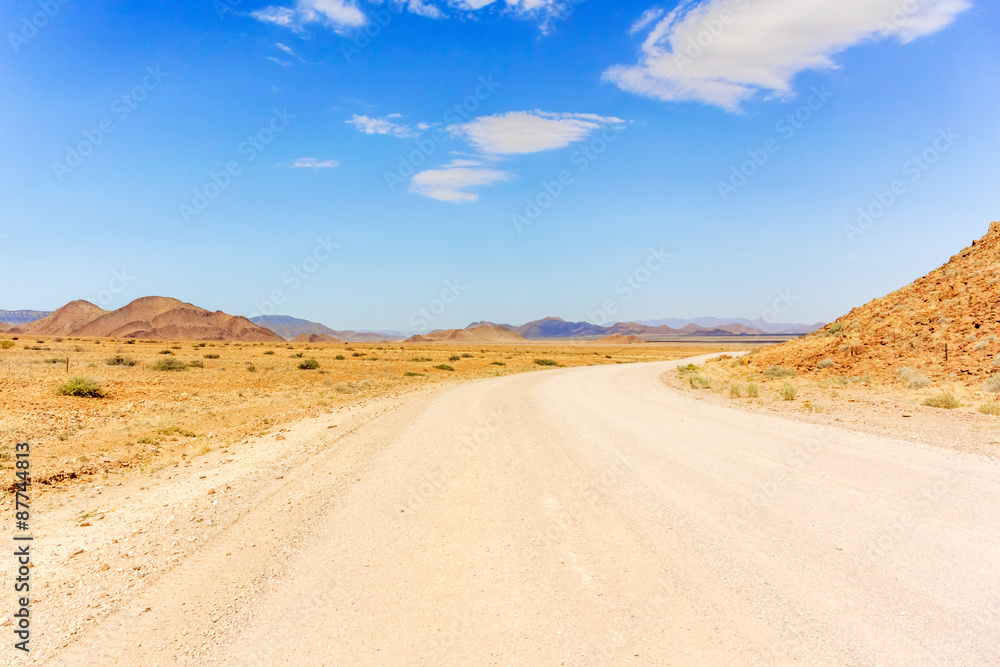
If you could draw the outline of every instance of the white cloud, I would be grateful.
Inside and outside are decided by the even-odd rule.
[[[653,22],[661,18],[664,14],[664,10],[660,8],[654,7],[645,11],[640,17],[631,27],[629,31],[630,34],[634,34],[643,30]]]
[[[402,118],[402,114],[391,114],[381,118],[373,118],[366,115],[353,115],[346,123],[352,125],[359,131],[365,134],[389,135],[401,138],[412,138],[419,135],[410,126],[396,123],[396,119]]]
[[[265,59],[275,63],[281,66],[286,67],[291,66],[292,63],[272,56],[265,56]]]
[[[352,0],[299,0],[294,9],[276,6],[269,6],[261,10],[252,12],[251,16],[262,22],[270,23],[297,31],[301,31],[304,24],[316,22],[324,23],[330,26],[337,32],[364,26],[367,21],[365,15]]]
[[[292,48],[280,42],[276,42],[276,47],[284,52],[289,55],[297,59],[302,62],[306,61],[298,55]]]
[[[561,114],[537,111],[521,111],[478,118],[468,123],[450,128],[454,134],[465,136],[473,146],[489,154],[502,155],[532,153],[561,148],[581,140],[602,127],[625,123],[621,119],[590,114]]]
[[[698,101],[732,110],[757,94],[784,95],[791,93],[793,77],[801,71],[836,68],[833,56],[858,43],[892,37],[903,43],[941,30],[970,5],[969,0],[752,0],[687,0],[656,23],[643,43],[637,65],[611,67],[603,76],[626,91],[668,101]]]
[[[257,20],[281,26],[296,31],[301,31],[306,23],[323,22],[330,26],[338,33],[367,25],[368,19],[356,0],[298,0],[296,7],[270,6],[250,13]],[[500,0],[388,0],[398,10],[433,19],[445,19],[451,13],[470,16],[481,10],[500,4]],[[543,34],[550,32],[554,20],[565,15],[573,5],[583,0],[504,0],[500,11],[520,19],[537,21]],[[372,4],[382,4],[382,0],[368,0]]]
[[[321,161],[311,157],[305,157],[294,160],[290,166],[290,168],[309,168],[313,169],[328,168],[335,168],[339,166],[339,162],[335,160],[325,160]]]
[[[508,180],[513,176],[506,172],[482,166],[482,162],[471,160],[457,160],[439,169],[423,171],[414,175],[411,181],[409,191],[445,202],[469,202],[478,200],[478,194],[464,191],[468,188],[487,185]]]

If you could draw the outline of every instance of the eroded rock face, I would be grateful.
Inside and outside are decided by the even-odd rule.
[[[902,367],[914,368],[935,379],[950,379],[970,384],[980,383],[1000,368],[1000,321],[1000,222],[993,222],[987,234],[951,258],[948,263],[887,296],[869,302],[808,336],[776,346],[763,348],[747,362],[760,370],[773,365],[789,367],[801,373],[843,376],[869,375],[878,380],[893,380]],[[818,364],[826,358],[835,362],[818,369]]]

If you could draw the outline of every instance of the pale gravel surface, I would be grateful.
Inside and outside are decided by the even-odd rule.
[[[50,580],[37,617],[40,664],[151,665],[194,664],[383,665],[1000,664],[1000,466],[974,454],[714,405],[664,385],[659,378],[679,361],[554,370],[478,381],[417,393],[305,422],[242,450],[232,464],[210,461],[161,473],[105,520],[89,528],[63,528],[71,504],[50,511],[44,527],[52,567],[40,564],[36,577]],[[151,575],[122,586],[141,548],[119,558],[125,539],[177,553],[149,565]],[[84,542],[88,551],[70,560],[65,550]],[[104,491],[125,495],[128,486]]]

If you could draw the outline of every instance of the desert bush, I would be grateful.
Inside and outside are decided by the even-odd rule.
[[[408,371],[404,373],[405,378],[406,377],[423,377],[424,375],[425,374],[409,371]]]
[[[978,410],[980,413],[993,416],[1000,416],[1000,403],[994,402],[982,404]]]
[[[171,436],[178,435],[191,438],[197,437],[197,434],[189,430],[187,430],[177,426],[172,426],[158,430],[158,434],[166,436]]]
[[[983,386],[984,390],[990,393],[1000,393],[1000,373],[998,373],[993,375],[985,381]]]
[[[838,333],[844,328],[844,324],[840,322],[836,322],[830,326],[829,332],[832,336]]]
[[[61,364],[66,363],[67,360],[64,358],[49,358],[44,360],[45,363],[56,364]]]
[[[559,365],[556,361],[549,359],[534,359],[534,363],[541,366],[557,366]]]
[[[301,362],[298,366],[299,369],[306,370],[314,370],[320,368],[320,363],[314,358],[310,358]]]
[[[989,347],[989,342],[985,341],[981,341],[977,343],[973,346],[974,351],[981,351]]]
[[[333,358],[336,360],[337,360],[341,361],[347,359],[342,355],[337,355]]]
[[[929,386],[932,381],[915,369],[909,368],[902,368],[899,371],[900,380],[906,385],[908,389],[920,389]]]
[[[352,357],[362,357],[366,355],[366,353],[354,352],[353,354],[352,352]]]
[[[302,358],[305,354],[301,352],[297,353],[294,353],[288,356],[291,358]]]
[[[204,364],[202,360],[198,359],[188,362],[188,366],[194,368],[204,368]]]
[[[152,370],[161,371],[182,371],[187,369],[187,364],[180,360],[173,358],[166,358],[157,362],[152,366]]]
[[[245,367],[246,371],[251,372],[256,372],[256,368],[254,364],[250,363],[247,363]],[[301,364],[300,367],[301,369]]]
[[[729,394],[731,398],[741,398],[743,395],[745,389],[744,385],[740,384],[731,384],[729,390]]]
[[[468,353],[464,353],[460,356],[463,358],[474,358],[474,355]]]
[[[461,356],[457,355],[453,355],[449,357],[449,361],[453,361],[451,362],[457,361],[461,359]]]
[[[417,358],[412,358],[408,361],[418,363],[430,362],[433,360],[429,358],[419,357],[415,357]]]
[[[791,401],[796,399],[797,393],[797,387],[791,384],[786,383],[781,387],[780,393],[782,400],[787,401]]]
[[[700,370],[699,366],[692,363],[677,367],[678,372],[682,374],[686,374],[698,372]]]
[[[96,398],[101,398],[105,396],[105,393],[98,382],[92,379],[78,376],[72,378],[65,383],[56,388],[56,393],[60,395]]]
[[[213,354],[207,354],[203,355],[205,359],[219,359],[221,355],[212,353]]]
[[[15,345],[14,341],[10,340],[0,340],[0,349],[8,349],[14,346]]]
[[[700,375],[689,376],[689,383],[692,388],[699,389],[707,389],[711,388],[714,379],[710,376]]]
[[[161,350],[159,353],[159,354],[164,355],[173,355],[174,353],[173,351],[169,350]]]
[[[179,345],[175,345],[171,346],[172,351],[173,350],[179,350],[183,348]]]
[[[347,381],[334,385],[334,389],[337,393],[350,394],[358,393],[358,388],[355,382],[351,381]]]
[[[822,369],[829,368],[835,365],[834,360],[830,358],[826,358],[817,363],[816,369]]]
[[[106,364],[113,366],[124,366],[131,367],[138,364],[137,360],[119,355],[106,359]]]
[[[276,353],[272,350],[267,350],[262,353],[265,355],[273,355]]]
[[[960,407],[961,405],[957,398],[949,392],[944,392],[924,400],[923,405],[936,408],[949,409],[954,409]]]
[[[492,364],[490,365],[501,366],[505,366],[506,364],[504,362],[494,361],[490,363]]]
[[[441,364],[433,367],[433,368],[444,371],[452,371],[456,370],[451,366],[446,364]]]
[[[759,389],[757,384],[753,383],[748,383],[745,389],[745,393],[747,398],[759,398]]]
[[[796,377],[797,373],[793,370],[779,366],[771,366],[762,373],[765,377],[778,379],[783,378]]]

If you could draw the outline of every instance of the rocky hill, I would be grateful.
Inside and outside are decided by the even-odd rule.
[[[969,384],[979,383],[1000,369],[1000,222],[994,222],[985,236],[951,258],[947,263],[899,290],[861,306],[812,334],[780,345],[762,348],[746,361],[758,368],[780,365],[808,374],[850,376],[870,375],[880,380],[894,380],[902,368],[912,368],[930,378],[959,380]]]
[[[503,327],[487,326],[481,326],[468,329],[457,329],[439,330],[426,334],[413,336],[402,342],[409,343],[432,343],[436,342],[451,343],[485,344],[508,343],[526,343],[527,341],[524,337],[509,329]]]
[[[74,335],[75,331],[109,312],[85,300],[77,300],[71,302],[42,318],[17,327],[11,330],[11,334],[15,332],[39,335],[58,336]]]

